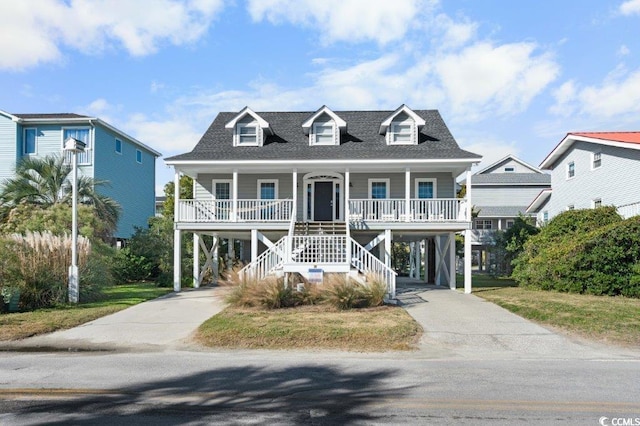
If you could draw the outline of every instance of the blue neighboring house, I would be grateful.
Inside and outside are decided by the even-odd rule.
[[[114,237],[118,239],[125,239],[131,237],[135,227],[146,227],[148,219],[155,215],[155,161],[162,154],[98,118],[70,113],[40,114],[12,114],[0,110],[0,182],[13,177],[16,165],[25,157],[43,157],[53,154],[63,155],[63,141],[71,136],[86,143],[86,151],[78,155],[79,173],[100,180],[108,181],[109,185],[99,187],[100,193],[117,201],[123,210]]]

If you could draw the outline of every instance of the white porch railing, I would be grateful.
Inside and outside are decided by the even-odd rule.
[[[347,237],[343,235],[296,235],[289,238],[292,240],[290,246],[291,252],[288,261],[292,263],[307,263],[311,264],[334,263],[347,263]]]
[[[391,298],[395,298],[396,290],[396,272],[387,266],[361,245],[354,240],[351,240],[351,265],[363,273],[367,274],[371,274],[377,279],[387,283],[389,293]]]
[[[273,247],[266,250],[259,255],[255,261],[245,266],[239,271],[239,275],[243,277],[247,274],[254,279],[261,280],[282,266],[285,258],[287,241],[287,237],[282,237]]]
[[[289,222],[291,218],[293,209],[293,201],[289,199],[267,200],[254,199],[256,200],[237,200],[237,210],[234,211],[234,200],[181,200],[179,201],[177,222],[284,222]]]
[[[623,218],[627,219],[634,216],[640,215],[640,202],[635,202],[637,203],[632,203],[624,205],[617,207],[617,211]]]
[[[466,199],[409,199],[409,215],[406,214],[406,199],[351,199],[349,203],[349,221],[378,222],[464,222],[468,221]]]

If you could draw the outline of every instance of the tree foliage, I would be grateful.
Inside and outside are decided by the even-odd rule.
[[[163,204],[163,216],[173,219],[174,215],[175,197],[175,185],[173,181],[169,181],[164,187],[165,200]],[[193,179],[188,176],[184,175],[180,177],[180,199],[189,199],[193,198]]]
[[[517,260],[512,277],[521,285],[540,289],[601,295],[621,295],[635,297],[640,297],[640,216],[624,220],[618,215],[613,207],[568,211],[555,217],[543,228],[539,234],[530,238],[524,245],[524,250]]]
[[[17,164],[14,177],[5,181],[0,192],[0,215],[5,222],[11,214],[12,210],[24,205],[38,208],[42,210],[59,205],[70,205],[72,201],[72,186],[70,180],[72,168],[62,156],[53,155],[42,158],[24,158]],[[107,182],[84,176],[78,176],[78,203],[93,207],[97,217],[103,224],[102,228],[105,234],[111,234],[116,228],[120,213],[120,207],[116,201],[97,192],[96,187],[105,186]]]
[[[524,249],[524,245],[529,238],[539,232],[539,229],[532,224],[530,219],[521,215],[514,220],[512,227],[504,231],[497,231],[495,237],[495,242],[491,251],[495,259],[496,269],[494,273],[507,276],[511,275],[514,262]]]

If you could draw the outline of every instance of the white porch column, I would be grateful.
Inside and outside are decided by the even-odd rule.
[[[174,270],[174,274],[173,283],[175,292],[179,292],[181,289],[181,232],[177,227],[177,223],[179,220],[179,206],[180,184],[180,176],[179,171],[175,168],[174,177],[174,260],[173,264]]]
[[[200,280],[200,261],[199,263],[200,258],[199,253],[200,255],[200,236],[196,231],[193,234],[193,288],[199,288],[201,283]]]
[[[255,262],[258,256],[258,233],[257,229],[252,229],[251,232],[251,263]]]
[[[232,270],[235,257],[235,252],[234,247],[235,241],[232,237],[227,240],[228,244],[228,250],[227,254],[228,260],[227,268],[228,270]]]
[[[344,198],[344,218],[347,223],[347,227],[348,226],[349,218],[349,211],[350,189],[350,173],[349,169],[345,169]]]
[[[297,221],[297,187],[298,182],[297,173],[297,169],[293,169],[292,176],[292,191],[293,213],[296,217],[293,221]]]
[[[410,268],[409,271],[409,278],[413,279],[415,278],[416,258],[415,247],[416,243],[414,242],[410,242],[409,245],[410,250],[409,259]]]
[[[424,262],[424,282],[428,284],[429,270],[429,250],[428,239],[424,239],[424,257],[423,255]]]
[[[384,262],[387,267],[391,268],[391,242],[392,234],[390,229],[386,229],[384,235],[385,233],[384,244]]]
[[[212,266],[213,282],[216,283],[218,282],[219,272],[219,237],[214,234],[212,244]]]
[[[233,169],[232,192],[233,192],[232,197],[233,202],[232,209],[232,220],[236,223],[238,216],[238,173],[237,169]]]
[[[450,289],[455,290],[456,288],[456,266],[455,243],[455,233],[450,233],[449,238],[450,238],[449,251],[450,272],[449,279],[449,283]]]
[[[410,222],[412,216],[410,208],[410,195],[411,181],[411,177],[410,168],[406,168],[405,173],[405,221]],[[417,194],[416,197],[417,199]]]
[[[471,259],[471,236],[472,232],[471,229],[464,230],[464,292],[469,295],[472,291]],[[470,229],[473,220],[472,217],[472,198],[471,183],[472,175],[470,170],[467,170],[466,175],[466,198],[467,202],[469,227]]]

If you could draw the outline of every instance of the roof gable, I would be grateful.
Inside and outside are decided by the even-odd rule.
[[[230,129],[235,129],[238,122],[247,116],[249,116],[256,120],[258,124],[263,131],[268,131],[270,127],[268,122],[250,108],[247,106],[241,110],[235,117],[225,124],[225,128]]]
[[[302,128],[305,134],[309,135],[311,127],[316,120],[325,114],[331,118],[339,129],[342,134],[346,131],[347,125],[346,121],[340,117],[328,107],[324,105],[314,113],[306,120],[302,124]]]
[[[425,120],[404,104],[397,109],[383,120],[380,125],[379,132],[381,134],[386,134],[387,131],[392,122],[399,114],[403,113],[413,119],[416,125],[420,128],[425,125]]]
[[[609,146],[640,150],[640,132],[634,131],[630,132],[578,132],[568,133],[552,151],[547,156],[540,164],[540,169],[552,169],[559,158],[566,152],[571,149],[573,143],[579,141]]]
[[[542,173],[542,171],[538,168],[510,154],[495,162],[475,173],[476,175],[487,174],[492,172],[511,161],[517,162],[518,163],[533,173]]]

